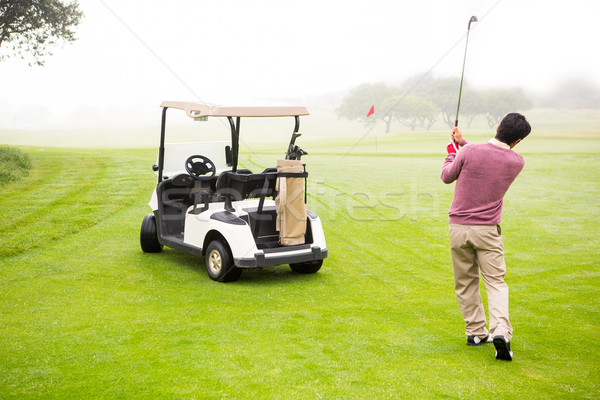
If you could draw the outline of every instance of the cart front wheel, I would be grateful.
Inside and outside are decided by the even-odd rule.
[[[237,280],[241,277],[242,270],[234,265],[232,255],[227,245],[219,240],[214,240],[208,245],[206,253],[206,267],[209,277],[213,280],[219,282],[232,282]]]
[[[157,253],[162,251],[163,246],[158,240],[157,227],[155,217],[152,213],[145,216],[141,226],[140,241],[141,247],[144,252],[151,253]]]

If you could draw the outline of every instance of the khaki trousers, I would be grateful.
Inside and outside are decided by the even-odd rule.
[[[479,290],[479,273],[484,282],[488,299],[488,308],[490,320],[489,331],[493,336],[502,335],[508,340],[512,340],[512,327],[509,320],[508,297],[509,293],[507,284],[503,281],[506,271],[503,243],[499,225],[461,225],[450,223],[449,228],[450,244],[454,274],[456,295],[463,319],[466,323],[466,335],[484,336],[488,334],[486,327],[486,318]]]

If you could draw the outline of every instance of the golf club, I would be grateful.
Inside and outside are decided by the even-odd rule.
[[[467,50],[470,27],[472,22],[477,22],[478,20],[476,16],[472,16],[468,23],[468,27],[466,39],[462,70],[461,77],[459,93],[457,106],[457,110],[455,122],[455,127],[459,126],[458,125],[458,118],[461,100],[463,83],[466,60]],[[454,138],[451,143],[455,150],[458,151],[458,146]]]
[[[471,23],[473,22],[477,22],[478,20],[476,16],[472,16],[469,21],[466,39],[465,49],[463,62],[461,78],[460,85],[458,100],[456,117],[455,122],[455,127],[459,126],[458,125],[458,118],[460,106],[462,91],[464,75],[466,59],[468,42]]]

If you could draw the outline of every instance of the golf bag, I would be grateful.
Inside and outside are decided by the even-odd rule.
[[[276,183],[276,190],[278,194],[275,200],[277,216],[276,223],[276,230],[279,231],[279,243],[284,246],[304,244],[305,240],[307,213],[307,209],[304,200],[304,183],[303,181],[306,176],[301,160],[278,160],[277,165],[278,177]]]

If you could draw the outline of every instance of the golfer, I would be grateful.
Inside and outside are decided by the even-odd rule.
[[[457,181],[449,214],[449,235],[457,300],[466,326],[467,344],[473,346],[493,342],[496,349],[496,359],[511,361],[513,356],[510,345],[513,331],[509,318],[508,287],[504,280],[506,270],[500,224],[504,195],[523,168],[524,164],[523,157],[512,149],[531,132],[531,126],[522,114],[510,113],[504,117],[497,129],[497,135],[486,143],[470,144],[463,139],[461,131],[456,127],[451,134],[453,142],[446,147],[448,153],[442,169],[441,180],[447,184]],[[486,327],[486,318],[479,290],[479,273],[484,282],[488,298],[488,308],[490,320],[489,331]]]

